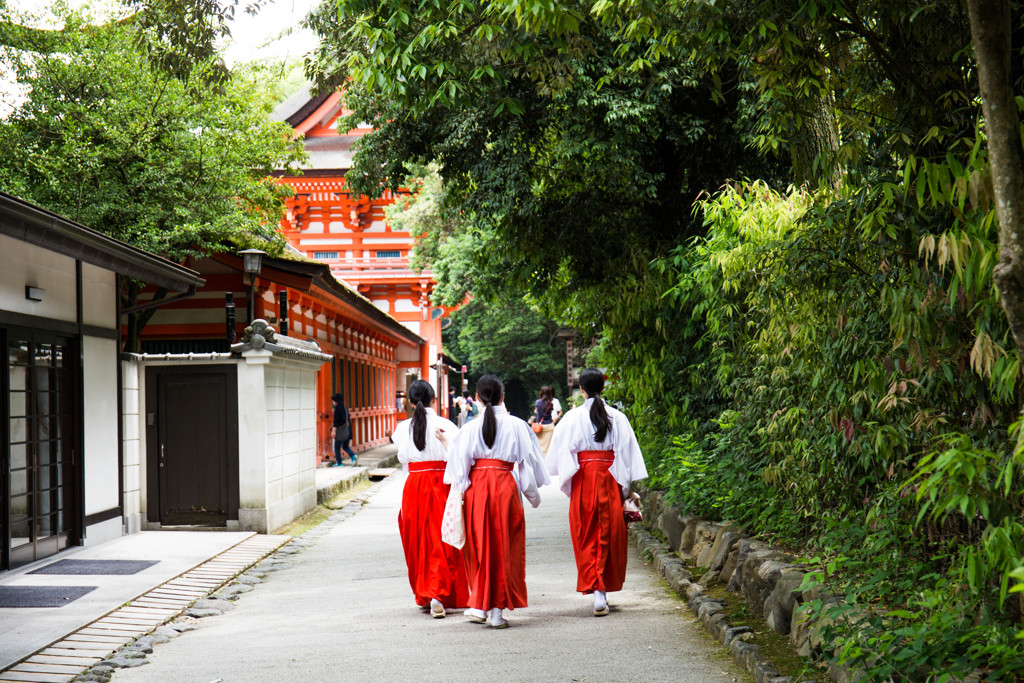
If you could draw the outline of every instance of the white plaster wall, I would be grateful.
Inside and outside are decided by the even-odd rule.
[[[116,277],[114,272],[88,264],[83,264],[83,320],[84,324],[113,329],[117,327]]]
[[[241,527],[266,533],[283,525],[316,506],[315,397],[315,377],[318,366],[307,362],[288,359],[261,357],[258,366],[248,365],[257,358],[247,355],[247,374],[257,375],[250,367],[261,367],[263,386],[260,395],[263,411],[262,445],[256,446],[254,435],[251,440],[252,452],[248,452],[240,446],[240,456],[244,459],[240,471],[240,479],[247,469],[264,471],[264,504],[258,505],[256,491],[258,484],[254,476],[248,483],[250,494],[246,496],[244,486],[239,518]],[[243,413],[256,410],[255,401],[244,407],[240,371],[240,420]],[[262,454],[262,468],[255,462],[256,450]],[[256,391],[253,383],[249,389]],[[240,429],[240,441],[244,430]]]
[[[406,344],[400,344],[396,350],[396,361],[401,362],[419,362],[419,346],[414,346]]]
[[[83,340],[84,410],[83,434],[85,491],[85,514],[88,515],[108,510],[118,505],[118,493],[117,375],[118,341],[85,336]]]
[[[394,237],[392,238],[366,238],[363,240],[363,244],[392,244],[401,245],[409,243],[409,239],[404,237]]]
[[[420,312],[420,306],[415,302],[409,299],[397,299],[395,302],[395,312]]]
[[[118,517],[86,527],[85,537],[83,545],[89,547],[119,538],[123,535],[122,518]]]
[[[76,322],[76,278],[75,260],[4,235],[0,235],[0,297],[4,310],[64,321]],[[41,302],[28,301],[25,296],[25,286],[39,287],[45,290],[45,299]],[[103,326],[110,326],[109,319]]]
[[[242,529],[266,531],[265,523],[267,502],[267,466],[266,435],[277,427],[268,423],[270,416],[267,408],[265,386],[265,371],[270,362],[271,352],[261,350],[248,352],[243,362],[238,364],[238,393],[239,495],[239,522]]]
[[[299,240],[300,246],[329,246],[341,244],[352,244],[353,240],[350,238],[305,238]]]
[[[140,365],[133,361],[121,361],[122,373],[123,469],[123,514],[127,533],[131,534],[141,530],[144,522],[143,511],[145,483],[142,453],[142,424],[140,384]]]

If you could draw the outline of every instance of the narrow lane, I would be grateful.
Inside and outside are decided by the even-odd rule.
[[[396,520],[404,477],[398,473],[379,485],[363,509],[328,532],[311,547],[293,557],[294,567],[267,575],[267,581],[239,598],[237,608],[223,615],[201,620],[199,629],[156,647],[147,666],[117,672],[114,682],[175,683],[318,681],[677,681],[686,683],[746,680],[718,646],[702,633],[690,614],[631,548],[626,589],[609,595],[613,613],[606,617],[593,618],[591,599],[575,593],[575,572],[567,523],[568,501],[553,485],[542,489],[543,503],[538,509],[527,508],[527,583],[531,607],[505,614],[512,627],[501,631],[468,622],[459,611],[436,621],[415,607],[407,580]]]

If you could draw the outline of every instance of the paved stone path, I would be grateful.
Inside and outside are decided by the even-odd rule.
[[[687,609],[631,549],[625,590],[610,595],[611,615],[593,618],[591,599],[575,593],[575,570],[567,527],[568,501],[553,485],[542,489],[543,505],[526,511],[529,608],[505,613],[512,627],[503,631],[469,623],[459,612],[437,621],[415,608],[408,583],[396,521],[404,477],[399,473],[375,487],[361,510],[321,529],[323,535],[238,599],[236,608],[222,615],[198,620],[199,628],[155,648],[146,666],[116,672],[114,683],[177,683],[315,681],[672,681],[687,683],[749,680],[699,628]]]

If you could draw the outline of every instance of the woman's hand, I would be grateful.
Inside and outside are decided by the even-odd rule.
[[[435,430],[435,436],[446,450],[448,449],[448,441],[446,436],[444,432],[440,427]]]

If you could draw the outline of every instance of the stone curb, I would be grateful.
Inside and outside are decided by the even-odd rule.
[[[118,668],[131,668],[148,664],[146,655],[153,653],[153,646],[167,642],[185,632],[197,629],[197,624],[201,619],[218,616],[235,608],[234,601],[267,579],[268,575],[291,567],[290,558],[313,544],[335,526],[359,512],[367,501],[385,483],[386,479],[371,488],[363,495],[350,501],[343,507],[338,509],[319,525],[286,543],[226,581],[199,596],[179,615],[170,617],[157,628],[116,650],[111,656],[92,666],[71,680],[77,682],[108,683]]]
[[[753,676],[755,683],[795,683],[791,676],[783,676],[760,652],[760,646],[752,643],[753,635],[749,626],[733,627],[725,621],[724,608],[719,601],[704,595],[704,586],[692,580],[693,576],[685,567],[684,561],[665,544],[660,541],[643,526],[636,524],[630,526],[630,534],[643,558],[649,560],[674,591],[686,600],[690,609],[707,632],[725,648],[729,651],[735,662]],[[801,683],[818,683],[805,678]]]
[[[819,622],[813,618],[811,605],[836,603],[842,600],[823,585],[803,585],[808,570],[798,557],[750,536],[736,523],[729,521],[712,522],[682,512],[667,502],[663,491],[640,488],[639,493],[644,516],[643,525],[634,525],[633,533],[642,552],[646,551],[658,569],[675,590],[685,597],[694,611],[698,612],[703,602],[693,600],[703,594],[706,586],[721,585],[745,601],[751,614],[763,618],[768,628],[780,635],[788,636],[797,655],[815,659],[827,654],[828,644],[824,638],[830,624],[826,618]],[[731,633],[707,612],[713,608],[707,607],[702,622],[706,628],[733,653],[734,658],[750,671],[756,682],[785,683],[789,678],[767,676],[773,669],[754,651],[735,642],[740,633]],[[864,679],[864,673],[857,669],[833,663],[828,666],[827,675],[838,683],[852,683]],[[690,560],[707,572],[695,583],[685,567],[683,560]],[[659,542],[644,526],[660,531],[668,543]]]
[[[354,476],[341,480],[323,488],[317,489],[317,504],[320,505],[328,502],[340,494],[350,489],[359,482],[368,480],[368,468],[364,468]]]

